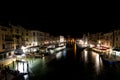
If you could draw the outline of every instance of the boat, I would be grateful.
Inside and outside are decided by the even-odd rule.
[[[16,55],[20,55],[24,54],[23,50],[21,49],[15,49],[14,54]]]
[[[88,47],[84,46],[81,44],[76,43],[77,47],[81,50],[83,50]]]
[[[114,65],[118,63],[119,61],[117,59],[111,58],[106,57],[102,55],[103,56],[100,56],[104,65]]]
[[[60,46],[56,46],[55,48],[53,47],[47,49],[50,54],[52,54],[56,52],[58,52],[66,48],[66,45],[62,45]]]

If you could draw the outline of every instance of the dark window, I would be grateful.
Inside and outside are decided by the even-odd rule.
[[[2,40],[4,40],[4,35],[2,33]]]
[[[28,38],[26,38],[26,41],[28,41]]]
[[[26,33],[26,36],[28,36],[28,33]]]
[[[118,37],[116,37],[116,41],[118,41]]]
[[[20,30],[16,29],[16,33],[19,33],[19,31]]]
[[[35,36],[35,32],[33,32],[33,36]]]
[[[22,34],[23,36],[23,31]]]
[[[2,44],[2,48],[5,49],[5,44]]]

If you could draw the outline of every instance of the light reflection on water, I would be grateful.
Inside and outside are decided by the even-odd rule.
[[[103,64],[101,58],[98,53],[91,51],[89,51],[85,49],[86,50],[82,51],[82,59],[85,64],[86,62],[86,66],[88,64],[88,60],[93,63],[94,65],[93,66],[95,70],[97,75],[98,75],[103,67]],[[90,55],[91,55],[91,56],[90,57]],[[90,59],[88,59],[88,58],[89,58]],[[92,67],[92,66],[91,65],[91,67]]]
[[[102,73],[100,74],[101,70],[102,72],[104,68],[102,62],[101,58],[98,53],[97,53],[90,51],[86,50],[86,49],[83,51],[80,50],[76,51],[76,45],[74,45],[74,46],[71,50],[71,51],[67,49],[65,49],[54,54],[54,58],[57,58],[52,61],[51,58],[52,57],[44,57],[40,59],[33,59],[33,62],[34,63],[30,63],[33,65],[30,65],[30,69],[31,67],[33,72],[35,75],[37,79],[39,77],[37,76],[42,76],[42,74],[44,75],[49,73],[46,73],[50,71],[52,73],[48,74],[53,76],[54,74],[56,77],[56,74],[61,75],[61,77],[64,76],[60,73],[61,74],[57,73],[55,72],[60,72],[60,71],[63,72],[63,74],[68,74],[72,75],[72,72],[73,70],[75,73],[74,75],[73,73],[73,77],[75,74],[75,78],[77,76],[79,77],[77,78],[85,77],[82,75],[88,76],[86,77],[90,77],[86,79],[84,80],[92,80],[94,79],[89,79],[89,78],[97,75],[97,76],[102,74]],[[46,60],[47,62],[49,61],[50,63],[46,66]],[[56,65],[59,65],[59,68],[56,68]],[[59,63],[59,62],[56,64],[57,61],[63,61]],[[23,71],[22,67],[21,66],[21,71]],[[49,78],[52,79],[53,79],[53,77]],[[64,65],[62,64],[60,63],[64,63]],[[69,72],[71,69],[71,73]],[[79,80],[83,80],[85,79],[81,79]],[[101,79],[99,80],[103,80],[105,79]],[[79,74],[76,73],[77,71]],[[31,62],[32,60],[30,61],[28,62]],[[50,61],[51,61],[53,62],[51,63]],[[60,68],[63,67],[62,69]],[[56,70],[60,70],[58,71]],[[68,77],[70,77],[69,75]],[[48,80],[47,78],[46,80]],[[72,61],[73,60],[75,61]]]
[[[27,63],[18,63],[18,66],[15,67],[15,70],[17,70],[23,73],[23,72],[27,72]]]
[[[87,63],[88,57],[88,51],[86,50],[84,50],[84,56],[83,54],[85,62]]]
[[[37,58],[39,59],[35,58],[37,59],[31,58],[26,61],[28,61],[28,65],[27,66],[27,62],[23,62],[25,63],[21,62],[16,63],[18,62],[14,62],[14,67],[13,64],[11,64],[9,65],[11,69],[16,70],[17,70],[21,73],[27,73],[28,71],[29,70],[30,74],[30,76],[34,76],[35,75],[39,72],[43,73],[44,72],[46,71],[44,70],[46,67],[46,63],[45,65],[46,61],[45,57],[41,58]],[[25,80],[28,80],[29,75],[24,75]],[[39,64],[39,68],[38,66]],[[27,68],[29,67],[29,69]]]
[[[15,66],[15,70],[17,70],[21,73],[27,73],[28,72],[27,63],[18,63],[16,67]],[[28,75],[24,75],[24,78],[27,79],[28,77]]]
[[[76,44],[74,44],[74,59],[76,59]]]
[[[63,51],[63,57],[66,58],[66,51],[67,53],[66,49],[66,47]]]
[[[56,58],[59,59],[62,57],[62,51],[58,51],[60,52],[56,53]]]
[[[102,70],[103,66],[101,58],[98,53],[96,53],[92,51],[92,57],[95,67],[97,75],[98,73],[99,75],[101,68]]]
[[[95,64],[97,74],[99,74],[100,71],[102,67],[102,62],[100,57],[99,54],[96,55]]]
[[[56,54],[56,59],[59,59],[63,58],[61,57],[66,58],[66,48],[62,50],[54,54]]]

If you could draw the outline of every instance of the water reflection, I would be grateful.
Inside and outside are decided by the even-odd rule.
[[[103,66],[101,58],[98,53],[92,52],[92,59],[94,63],[97,75],[98,74],[99,74],[101,69],[102,69]]]
[[[14,67],[13,64],[8,65],[10,66],[10,69],[12,69],[12,70],[18,70],[19,72],[21,72],[21,73],[27,73],[29,70],[30,76],[34,76],[37,75],[39,72],[41,74],[45,73],[46,70],[46,62],[48,62],[48,58],[47,57],[45,58],[45,57],[42,57],[42,58],[36,58],[36,59],[35,58],[28,58],[27,61],[24,62],[14,62]],[[24,75],[25,80],[28,80],[29,75]],[[47,58],[47,59],[46,58]],[[28,61],[28,62],[27,62]]]
[[[60,59],[62,56],[62,51],[58,51],[60,52],[56,53],[56,59]]]
[[[66,58],[66,47],[63,51],[63,57]]]
[[[17,67],[16,65],[15,70],[17,70],[21,73],[27,73],[28,71],[28,67],[27,63],[17,63]],[[24,75],[25,80],[28,78],[28,75]]]
[[[88,51],[86,50],[84,50],[84,59],[87,64],[88,56]]]
[[[61,57],[66,58],[66,48],[56,53],[56,59],[60,59],[63,58]]]
[[[91,51],[84,49],[86,50],[82,51],[82,56],[81,54],[82,58],[82,61],[85,63],[86,67],[90,68],[89,67],[89,66],[94,68],[95,71],[97,75],[100,73],[101,69],[103,69],[103,66],[101,58],[98,53],[96,53],[92,51]]]
[[[76,44],[74,44],[74,59],[76,59]]]
[[[18,63],[15,69],[21,72],[27,72],[27,63]]]

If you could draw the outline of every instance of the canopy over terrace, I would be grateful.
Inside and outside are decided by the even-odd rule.
[[[93,47],[93,50],[98,52],[102,52],[105,53],[110,51],[110,48],[105,46],[95,46],[97,47]]]

